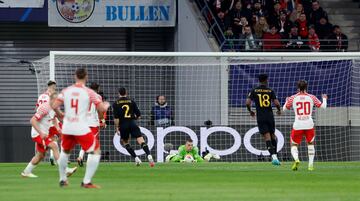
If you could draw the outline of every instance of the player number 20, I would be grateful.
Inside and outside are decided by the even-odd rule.
[[[125,107],[125,112],[124,117],[127,118],[131,118],[131,115],[129,113],[129,109],[130,109],[129,105],[123,105],[122,108],[123,110]]]
[[[296,109],[298,115],[308,115],[310,114],[311,106],[310,102],[298,102],[296,103],[297,107],[297,111]]]
[[[259,98],[260,107],[269,107],[270,105],[270,96],[267,94],[256,94],[260,97]]]

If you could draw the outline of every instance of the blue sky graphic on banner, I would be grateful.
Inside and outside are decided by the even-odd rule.
[[[269,74],[269,85],[276,93],[281,104],[284,104],[286,97],[293,95],[297,92],[296,84],[298,80],[303,79],[308,80],[309,88],[308,92],[317,96],[321,100],[321,93],[326,93],[329,97],[328,106],[332,107],[345,106],[349,106],[351,98],[351,70],[352,62],[348,60],[342,60],[338,61],[328,61],[306,62],[282,63],[253,64],[235,65],[230,66],[229,83],[229,103],[231,107],[237,107],[244,106],[245,104],[246,97],[250,90],[258,85],[257,75],[264,73]]]

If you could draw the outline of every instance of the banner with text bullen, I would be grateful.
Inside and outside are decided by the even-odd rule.
[[[175,26],[176,10],[176,0],[49,0],[48,19],[49,26],[64,27],[70,26],[77,27],[171,27]]]

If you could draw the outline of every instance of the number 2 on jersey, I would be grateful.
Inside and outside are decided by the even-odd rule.
[[[296,103],[297,109],[296,108],[297,115],[309,115],[310,113],[311,107],[310,109],[311,105],[310,102],[298,102]]]
[[[71,108],[74,108],[75,109],[75,113],[77,116],[78,112],[78,104],[79,100],[77,99],[71,99]]]
[[[270,105],[270,96],[267,94],[257,94],[259,97],[259,101],[260,107],[269,107]]]
[[[131,115],[129,113],[130,108],[129,105],[123,105],[122,108],[123,110],[125,107],[125,112],[124,117],[127,118],[131,118]]]

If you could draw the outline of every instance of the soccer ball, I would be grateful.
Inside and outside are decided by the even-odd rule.
[[[184,162],[186,163],[190,163],[194,162],[194,159],[192,155],[188,154],[184,157]]]
[[[77,13],[80,9],[80,7],[77,2],[73,4],[72,3],[71,10],[75,13]]]

